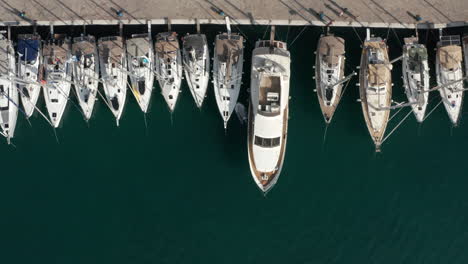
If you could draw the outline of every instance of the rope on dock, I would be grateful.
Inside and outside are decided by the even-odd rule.
[[[412,112],[412,110],[410,110],[404,118],[394,127],[386,137],[382,140],[381,144],[385,142],[400,125],[409,117]]]

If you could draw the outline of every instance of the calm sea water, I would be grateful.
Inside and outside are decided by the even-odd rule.
[[[128,93],[126,109],[118,128],[105,103],[98,101],[92,120],[86,125],[75,105],[69,104],[56,140],[52,130],[37,113],[29,125],[20,115],[15,140],[16,148],[0,143],[0,263],[292,263],[467,263],[468,223],[468,129],[465,110],[460,126],[453,129],[443,107],[439,106],[421,126],[410,116],[383,146],[383,153],[376,154],[363,119],[355,78],[351,82],[324,139],[325,127],[316,97],[312,78],[313,54],[322,28],[310,27],[292,44],[302,28],[279,27],[276,38],[289,41],[292,59],[292,67],[289,133],[285,165],[278,183],[265,198],[259,191],[250,176],[246,144],[246,130],[233,115],[226,134],[216,106],[212,85],[202,111],[197,110],[186,83],[172,119],[157,87],[154,93],[146,129],[143,115],[133,97]],[[254,41],[262,37],[266,27],[244,26],[239,29],[247,36],[244,82],[241,101],[246,103],[250,71],[250,56]],[[346,39],[348,73],[360,62],[360,42],[353,29],[332,29],[334,33]],[[372,32],[385,38],[388,32],[391,59],[400,55],[403,38],[414,33],[409,30],[391,31],[380,29]],[[420,39],[427,42],[431,57],[432,83],[436,83],[433,68],[436,31],[420,31]],[[404,100],[400,66],[398,62],[393,69],[394,99]],[[117,27],[89,27],[87,32],[99,36],[117,32]],[[223,26],[202,26],[211,43]],[[55,27],[55,31],[78,35],[82,28]],[[145,31],[145,25],[125,27],[125,35]],[[390,128],[395,126],[410,109],[404,109],[391,121]],[[191,26],[173,26],[181,35],[196,30]],[[430,110],[441,100],[435,92],[431,97]],[[466,27],[449,30],[458,34],[468,31]],[[161,32],[165,27],[153,27],[153,32]],[[40,98],[39,107],[45,109],[44,99]],[[47,28],[38,28],[45,38]],[[364,30],[357,30],[363,39]]]

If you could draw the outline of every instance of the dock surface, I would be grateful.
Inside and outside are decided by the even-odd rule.
[[[0,25],[13,25],[28,26],[33,24],[42,25],[81,25],[86,24],[101,25],[122,23],[127,24],[142,24],[149,20],[153,24],[166,24],[168,17],[172,24],[195,24],[197,19],[200,24],[224,24],[223,14],[231,17],[233,24],[288,25],[299,25],[372,27],[413,28],[417,25],[421,28],[438,28],[464,26],[468,25],[468,0],[338,0],[334,1],[326,0],[175,0],[51,0],[0,0]]]

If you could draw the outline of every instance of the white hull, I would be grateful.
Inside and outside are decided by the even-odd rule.
[[[453,84],[440,89],[439,90],[440,95],[442,99],[443,103],[452,124],[457,125],[459,120],[462,107],[463,99],[463,82],[461,81]],[[461,63],[459,68],[452,72],[448,72],[441,68],[439,61],[438,56],[436,56],[436,71],[437,81],[438,85],[443,85],[452,81],[459,80],[463,78],[463,74],[461,68]]]
[[[161,33],[158,34],[155,51],[156,55],[155,67],[159,84],[160,85],[163,97],[172,113],[175,109],[176,105],[179,96],[182,78],[182,60],[178,42],[175,33]],[[166,36],[170,35],[174,38],[173,42],[166,40],[160,40],[159,36]]]
[[[417,69],[411,66],[412,62],[408,52],[411,48],[420,47],[424,48],[424,45],[420,44],[413,45],[411,44],[406,44],[403,49],[403,58],[402,62],[403,78],[405,93],[408,99],[408,103],[410,103],[414,114],[418,122],[423,122],[425,115],[427,107],[429,94],[430,85],[429,80],[429,68],[426,54],[426,59],[422,60]]]
[[[7,138],[8,144],[14,136],[18,115],[19,99],[18,92],[14,79],[16,75],[15,70],[16,66],[15,61],[15,54],[10,41],[5,39],[3,36],[0,36],[0,53],[0,62],[3,68],[0,71],[1,78],[0,79],[0,83],[2,90],[0,90],[0,126],[2,135]]]
[[[107,103],[116,120],[117,125],[119,125],[119,121],[123,113],[126,99],[127,89],[127,61],[125,49],[121,37],[115,37],[110,40],[104,39],[105,40],[100,39],[99,44],[100,71]]]
[[[65,78],[69,81],[59,81],[54,84],[49,84],[49,83],[44,86],[44,96],[46,104],[50,119],[54,127],[58,128],[62,119],[69,97],[71,86],[69,82],[71,81],[70,74]]]
[[[228,41],[224,41],[217,40],[215,43],[215,50],[213,66],[213,80],[215,96],[219,112],[224,122],[224,128],[227,129],[227,124],[234,110],[237,103],[242,82],[243,60],[243,41],[242,37],[237,45],[232,44],[232,47],[227,48],[219,47],[218,44],[223,46]],[[223,61],[219,60],[221,56],[225,56],[228,58]],[[234,60],[232,53],[236,53],[238,53]],[[225,34],[217,35],[217,39],[221,36],[225,36]],[[231,39],[229,43],[235,43]],[[224,55],[220,55],[221,52]]]
[[[441,39],[438,43],[438,47],[436,57],[436,72],[437,82],[439,86],[445,85],[439,89],[440,95],[445,108],[448,114],[449,118],[453,125],[457,125],[460,119],[463,100],[463,81],[459,81],[446,86],[446,84],[455,81],[463,79],[462,62],[463,59],[462,54],[462,49],[460,45],[460,40],[458,35],[452,36],[441,36]]]
[[[209,52],[207,43],[205,35],[201,34],[202,35],[189,35],[184,38],[183,53],[184,71],[189,88],[192,95],[198,108],[201,108],[206,94],[209,81],[209,73],[210,67]],[[201,38],[202,46],[191,47],[191,38]],[[194,49],[189,49],[192,47]]]
[[[326,123],[330,123],[333,116],[342,96],[342,83],[338,84],[344,77],[345,52],[344,51],[344,39],[330,35],[326,36],[322,36],[319,41],[316,53],[315,80],[316,80],[317,94],[322,114]]]
[[[248,120],[248,150],[249,164],[252,176],[259,189],[266,194],[277,182],[283,166],[286,148],[288,124],[289,96],[290,64],[290,55],[286,48],[286,44],[278,41],[274,41],[274,48],[270,49],[269,45],[271,45],[269,41],[257,41],[256,46],[253,52],[252,61],[250,102]]]
[[[68,39],[62,38],[52,39],[47,45],[43,46],[43,65],[44,81],[43,88],[46,105],[49,114],[50,120],[55,128],[59,127],[64,112],[68,101],[71,87],[72,69],[71,61],[70,44]]]
[[[34,112],[41,90],[41,87],[38,83],[38,71],[40,63],[40,54],[39,57],[34,64],[30,64],[20,61],[19,64],[18,78],[25,80],[26,83],[18,83],[18,89],[20,89],[20,95],[23,107],[25,113],[27,118],[31,117]]]
[[[148,110],[154,83],[154,75],[153,71],[154,67],[154,60],[153,62],[154,55],[152,43],[150,39],[140,37],[127,40],[127,52],[128,66],[130,74],[130,78],[131,90],[135,97],[141,109],[145,114]]]
[[[93,37],[91,42],[82,40],[79,42],[75,42],[79,39],[76,39],[73,45],[73,49],[75,60],[73,64],[73,73],[74,85],[80,107],[86,120],[90,119],[92,115],[96,99],[97,99],[97,93],[99,81],[99,64],[97,48]]]

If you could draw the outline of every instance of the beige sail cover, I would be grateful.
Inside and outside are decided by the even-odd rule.
[[[449,69],[455,69],[459,67],[459,64],[462,60],[462,54],[461,47],[452,45],[448,46],[440,47],[438,52],[439,60],[443,67]]]
[[[319,49],[319,53],[320,53],[327,64],[336,65],[339,61],[339,56],[344,54],[345,53],[344,46],[344,40],[341,38],[333,36],[326,36],[321,38]]]
[[[369,64],[369,78],[370,86],[381,86],[385,84],[389,78],[389,71],[384,64]]]

